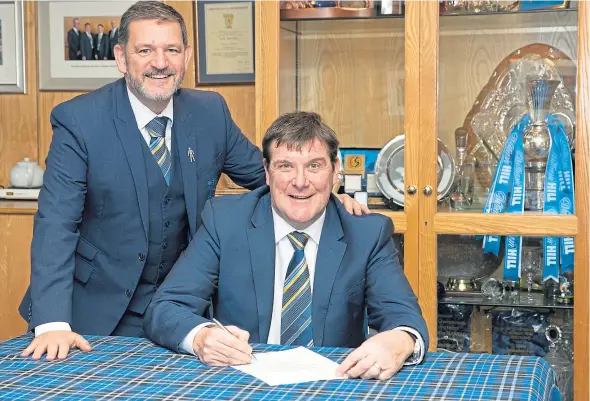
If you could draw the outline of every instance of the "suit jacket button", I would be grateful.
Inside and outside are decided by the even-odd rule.
[[[145,255],[143,253],[139,253],[138,255],[138,259],[141,261],[144,261],[145,259]]]
[[[125,292],[125,294],[129,299],[132,295],[132,294],[131,290],[127,289]]]

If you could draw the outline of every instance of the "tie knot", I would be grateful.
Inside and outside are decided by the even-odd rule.
[[[150,121],[146,126],[146,128],[149,133],[151,137],[161,137],[165,136],[166,129],[168,120],[168,117],[156,117]]]
[[[309,238],[308,234],[301,232],[295,231],[287,235],[293,247],[297,250],[303,250]]]

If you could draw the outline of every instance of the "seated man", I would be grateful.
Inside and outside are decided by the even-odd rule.
[[[147,311],[144,328],[149,337],[159,344],[175,351],[197,355],[202,362],[213,365],[231,365],[249,363],[252,349],[247,342],[311,346],[357,347],[339,367],[338,374],[356,377],[387,379],[405,364],[420,363],[428,344],[428,333],[416,298],[400,266],[392,239],[393,227],[391,219],[375,214],[360,216],[350,215],[330,192],[338,174],[338,141],[334,133],[314,112],[295,112],[279,117],[268,130],[263,140],[263,152],[267,186],[237,197],[226,196],[209,200],[202,214],[202,226],[155,295]],[[233,335],[213,325],[204,316],[212,302],[217,320],[226,325]],[[368,321],[379,333],[366,340],[365,305],[368,311]]]

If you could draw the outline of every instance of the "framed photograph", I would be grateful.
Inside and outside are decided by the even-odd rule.
[[[253,83],[255,79],[254,62],[254,1],[202,1],[198,0],[196,10],[197,32],[198,41],[196,54],[197,64],[197,84],[220,84]]]
[[[25,80],[25,60],[24,37],[24,22],[23,1],[6,1],[0,0],[0,93],[26,93]]]
[[[134,1],[39,1],[38,9],[39,90],[92,90],[123,77],[117,68],[112,50],[118,39],[118,31],[121,15],[132,5]]]

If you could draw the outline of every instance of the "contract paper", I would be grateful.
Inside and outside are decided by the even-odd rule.
[[[232,366],[236,369],[255,377],[269,385],[274,386],[284,384],[292,384],[322,380],[334,380],[343,378],[336,376],[336,371],[338,364],[304,347],[299,347],[282,351],[260,353],[255,353],[256,360],[247,365]]]

